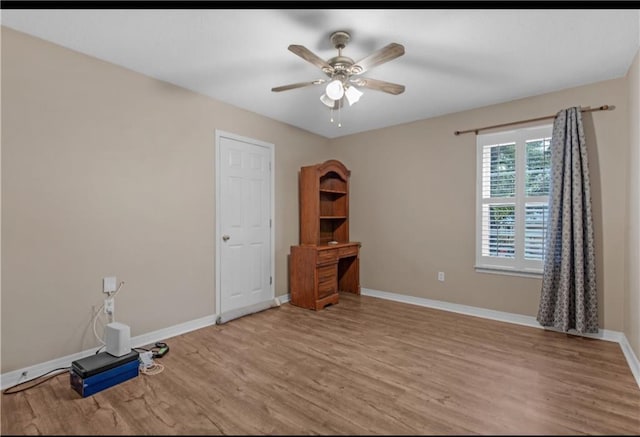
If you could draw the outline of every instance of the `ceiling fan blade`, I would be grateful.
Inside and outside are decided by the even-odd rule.
[[[374,79],[366,78],[361,78],[360,77],[351,79],[351,82],[355,85],[366,88],[377,90],[396,95],[403,93],[405,90],[405,86],[403,85],[393,83]]]
[[[285,85],[277,87],[273,87],[271,91],[276,92],[284,91],[299,88],[308,86],[321,84],[325,82],[325,80],[323,79],[319,79],[309,82],[303,82]]]
[[[325,61],[305,47],[300,45],[289,45],[288,49],[295,54],[299,56],[305,60],[322,69],[326,73],[331,73],[335,69]]]
[[[405,53],[404,46],[396,43],[391,43],[386,46],[355,63],[350,69],[352,74],[360,74],[376,66],[389,61],[398,57]]]

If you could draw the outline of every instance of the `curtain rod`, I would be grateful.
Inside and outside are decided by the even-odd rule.
[[[556,114],[552,115],[541,117],[523,120],[501,124],[490,126],[483,127],[461,131],[455,131],[454,134],[457,135],[473,132],[477,135],[479,131],[484,130],[513,125],[531,122],[554,118],[556,117]],[[596,108],[591,108],[581,109],[581,112],[589,112],[605,110],[614,109],[608,105],[604,105]]]

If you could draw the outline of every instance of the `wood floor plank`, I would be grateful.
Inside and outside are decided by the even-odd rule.
[[[71,389],[67,373],[23,393],[2,396],[1,434],[24,435],[196,435],[251,434],[390,435],[531,434],[540,435],[610,434],[640,435],[640,391],[617,343],[569,335],[364,296],[342,293],[339,303],[316,312],[287,304],[226,323],[201,329],[166,340],[172,351],[158,361],[166,367],[160,375],[142,375],[84,399]]]

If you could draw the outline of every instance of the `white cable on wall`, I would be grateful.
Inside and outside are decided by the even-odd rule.
[[[100,344],[104,346],[106,344],[104,340],[99,336],[97,332],[96,323],[99,317],[102,313],[104,306],[104,301],[103,303],[95,313],[94,313],[92,322],[94,335]],[[121,281],[116,291],[112,293],[108,293],[108,299],[114,299],[121,289],[125,282]],[[109,322],[111,323],[115,322],[115,304],[113,305],[114,310],[109,314]]]

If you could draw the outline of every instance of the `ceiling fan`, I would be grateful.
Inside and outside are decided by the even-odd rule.
[[[364,77],[360,76],[374,67],[399,57],[405,53],[404,46],[396,43],[391,43],[355,63],[352,59],[342,55],[342,51],[351,37],[347,31],[336,31],[331,34],[330,40],[332,44],[338,51],[338,55],[325,61],[302,45],[289,45],[288,49],[295,54],[319,68],[327,75],[329,79],[318,79],[313,81],[296,83],[272,88],[272,92],[278,92],[315,85],[323,84],[328,82],[325,92],[319,99],[329,108],[338,109],[343,105],[345,98],[350,105],[356,103],[362,94],[354,85],[396,95],[404,92],[406,86],[389,82]]]

